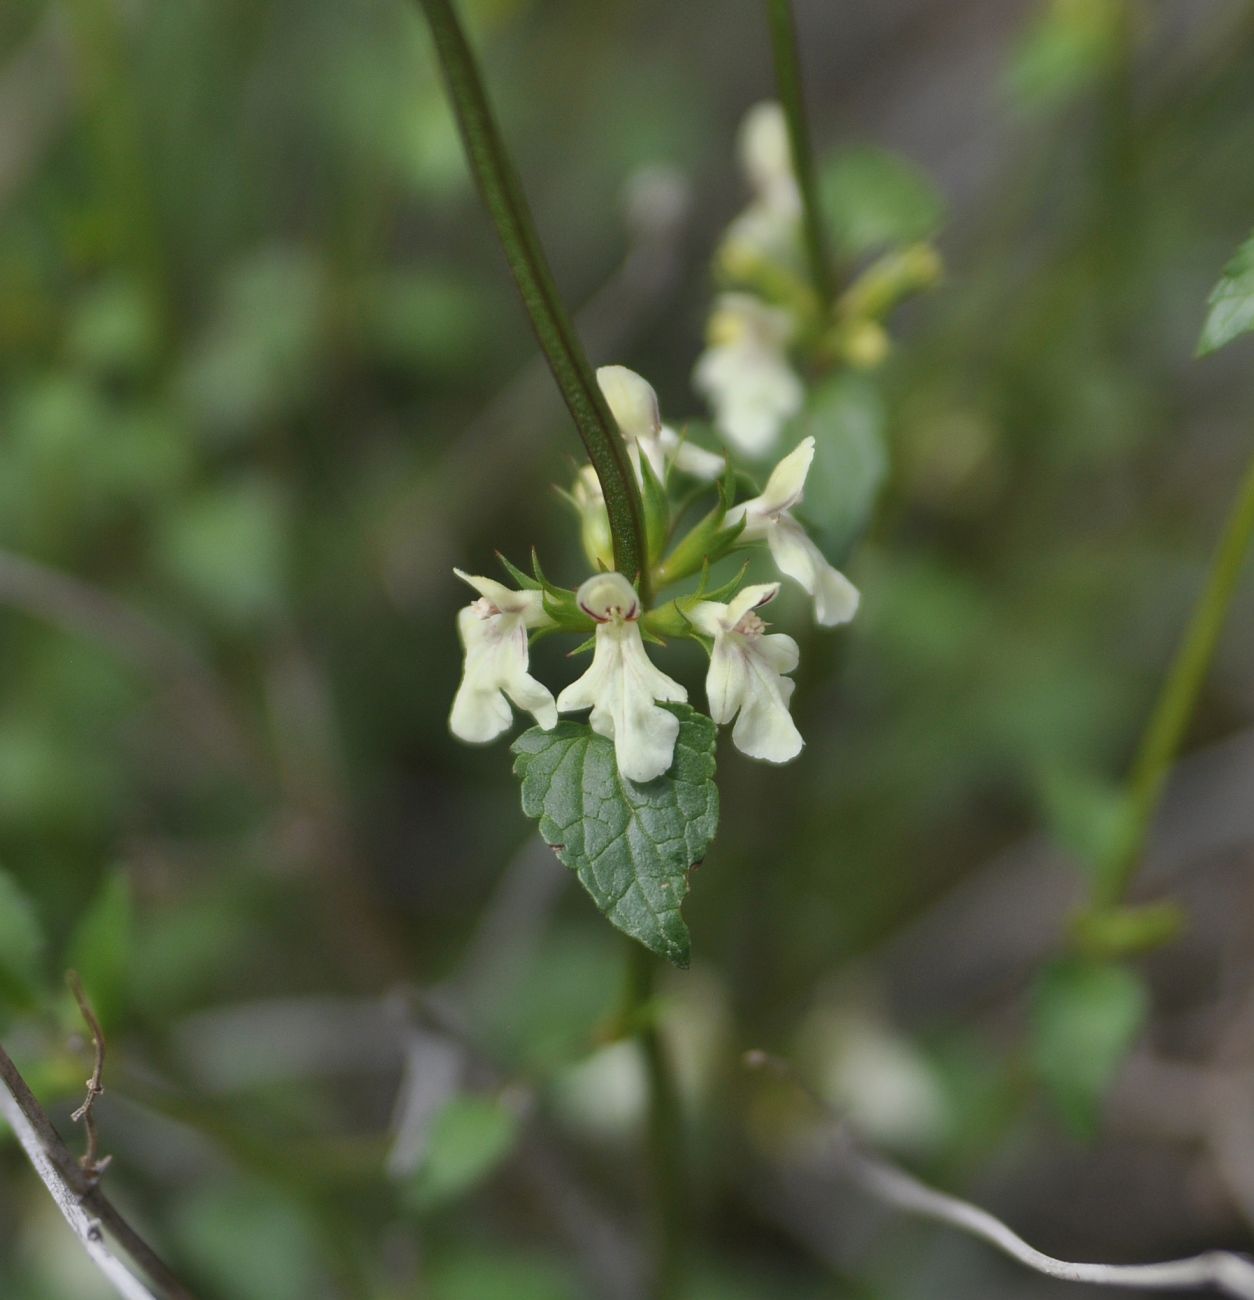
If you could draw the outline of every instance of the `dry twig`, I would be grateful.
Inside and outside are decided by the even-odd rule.
[[[1254,1260],[1232,1252],[1212,1251],[1180,1260],[1140,1265],[1116,1265],[1059,1260],[1035,1249],[991,1213],[969,1202],[934,1189],[860,1144],[844,1119],[801,1082],[788,1063],[760,1051],[750,1051],[744,1057],[747,1067],[769,1071],[793,1084],[834,1121],[833,1147],[843,1169],[865,1190],[886,1205],[942,1223],[979,1238],[1034,1271],[1063,1280],[1115,1287],[1150,1290],[1209,1289],[1239,1300],[1254,1300]]]
[[[86,995],[77,972],[72,970],[67,973],[67,982],[91,1034],[94,1050],[94,1066],[92,1074],[86,1082],[87,1093],[83,1104],[71,1114],[71,1121],[83,1123],[88,1145],[79,1162],[80,1166],[89,1177],[98,1177],[108,1165],[112,1157],[98,1158],[98,1138],[94,1115],[95,1100],[104,1092],[102,1079],[106,1048],[106,1043],[103,1031]]]
[[[99,1187],[99,1168],[91,1173],[75,1159],[8,1054],[0,1046],[0,1112],[13,1129],[27,1157],[92,1261],[124,1300],[192,1300],[191,1294],[150,1246],[112,1204]],[[129,1259],[129,1264],[114,1251],[114,1243]]]

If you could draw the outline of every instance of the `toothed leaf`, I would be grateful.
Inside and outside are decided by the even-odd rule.
[[[690,962],[690,935],[679,910],[688,889],[688,871],[702,860],[717,830],[719,805],[715,776],[715,726],[711,720],[686,705],[664,704],[681,720],[673,764],[666,774],[642,785],[620,775],[612,741],[593,732],[587,723],[562,721],[551,732],[532,727],[514,742],[515,772],[521,780],[523,812],[539,821],[540,833],[562,862],[573,870],[600,910],[614,926],[681,968]]]

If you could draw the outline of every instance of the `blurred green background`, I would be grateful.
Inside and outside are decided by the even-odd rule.
[[[552,482],[566,482],[577,448],[464,167],[417,8],[394,0],[14,0],[0,24],[0,1031],[64,1132],[90,1065],[62,972],[80,969],[111,1040],[100,1122],[111,1190],[203,1297],[507,1300],[642,1296],[641,1074],[631,1044],[603,1042],[621,998],[623,947],[520,814],[506,748],[460,748],[445,730],[459,669],[453,563],[479,574],[537,544],[556,581],[585,576]],[[1184,933],[1115,980],[1055,965],[1123,772],[1254,441],[1249,349],[1192,361],[1208,288],[1254,219],[1254,9],[1244,0],[797,0],[812,119],[847,271],[879,244],[939,227],[947,281],[898,316],[886,364],[840,377],[830,418],[864,498],[883,481],[873,522],[829,539],[865,596],[850,630],[807,638],[795,712],[809,747],[780,771],[720,749],[723,825],[685,906],[697,958],[663,983],[662,1021],[682,1067],[695,1250],[690,1297],[1055,1297],[1084,1291],[1027,1275],[952,1234],[888,1218],[839,1180],[804,1101],[741,1070],[745,1047],[778,1050],[912,1168],[995,1209],[1042,1249],[1079,1258],[1145,1259],[1249,1242],[1254,1218],[1254,901],[1248,869],[1254,837],[1254,601],[1246,584],[1138,889],[1186,908]],[[673,418],[702,415],[691,389],[719,233],[746,198],[732,143],[741,113],[773,90],[764,15],[755,1],[481,0],[464,5],[543,236],[594,363],[622,362],[649,376]],[[0,1139],[0,1294],[22,1300],[107,1295],[8,1137]],[[536,657],[555,684],[571,674],[547,643]],[[696,693],[704,669],[695,650],[677,672]]]

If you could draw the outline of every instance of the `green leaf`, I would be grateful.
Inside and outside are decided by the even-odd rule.
[[[862,375],[845,372],[813,389],[804,408],[788,428],[786,445],[794,445],[807,435],[815,436],[815,456],[806,483],[802,512],[826,551],[835,556],[845,552],[867,526],[879,494],[887,478],[889,466],[884,430],[886,417],[883,401],[873,381]]]
[[[1225,268],[1223,275],[1209,297],[1210,311],[1205,322],[1197,348],[1197,356],[1204,356],[1221,348],[1238,336],[1254,330],[1254,235],[1241,246]]]
[[[509,1154],[516,1142],[520,1131],[519,1116],[502,1099],[488,1096],[467,1095],[451,1099],[436,1116],[432,1124],[426,1155],[407,1190],[407,1201],[415,1210],[427,1210],[448,1202],[471,1190],[489,1176]]]
[[[118,869],[107,876],[86,910],[71,937],[66,951],[66,966],[78,972],[91,1004],[106,1030],[119,1021],[127,1005],[129,976],[133,957],[133,901],[129,882],[124,872]]]
[[[672,768],[647,784],[637,784],[619,775],[612,741],[593,732],[587,723],[561,722],[551,732],[532,727],[514,742],[515,771],[522,783],[523,812],[539,820],[540,833],[564,864],[571,868],[607,919],[616,927],[681,968],[688,967],[691,937],[679,911],[688,887],[688,870],[703,859],[717,829],[719,808],[714,755],[716,731],[713,721],[686,705],[664,705],[681,720]]]
[[[1050,1093],[1065,1122],[1080,1136],[1091,1136],[1096,1127],[1100,1103],[1115,1074],[1145,1023],[1149,1003],[1142,982],[1126,966],[1074,958],[1057,961],[1044,972],[1035,991],[1033,1057],[1037,1074]]]
[[[34,908],[11,875],[0,869],[0,1007],[6,1004],[22,1008],[30,1005],[44,977],[43,959],[44,939]]]
[[[867,147],[837,153],[823,164],[819,180],[821,201],[838,254],[853,258],[893,244],[914,242],[933,234],[943,221],[945,202],[929,177],[906,158],[875,148]]]

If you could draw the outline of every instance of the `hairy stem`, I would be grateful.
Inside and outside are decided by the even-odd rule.
[[[794,170],[802,199],[804,232],[813,286],[820,299],[824,313],[829,310],[834,294],[834,285],[813,163],[813,158],[803,100],[803,92],[795,23],[790,0],[766,0],[772,43],[778,96],[786,116]]]
[[[1131,808],[1130,826],[1102,873],[1095,901],[1101,907],[1119,903],[1138,867],[1172,762],[1177,754],[1213,657],[1254,533],[1254,459],[1248,467],[1211,562],[1207,578],[1161,690],[1138,751],[1129,780]]]
[[[523,189],[505,147],[473,55],[451,0],[420,0],[430,27],[449,96],[462,135],[467,159],[499,236],[509,266],[539,342],[601,484],[609,514],[616,568],[637,584],[643,603],[650,603],[643,510],[639,489],[623,442],[553,280]]]
[[[684,1243],[686,1226],[681,1123],[679,1099],[671,1063],[650,1004],[653,997],[657,963],[652,953],[639,944],[631,943],[628,954],[627,991],[627,1022],[634,1024],[648,1080],[648,1154],[650,1173],[654,1269],[652,1296],[656,1300],[673,1300],[681,1293],[684,1268]]]

